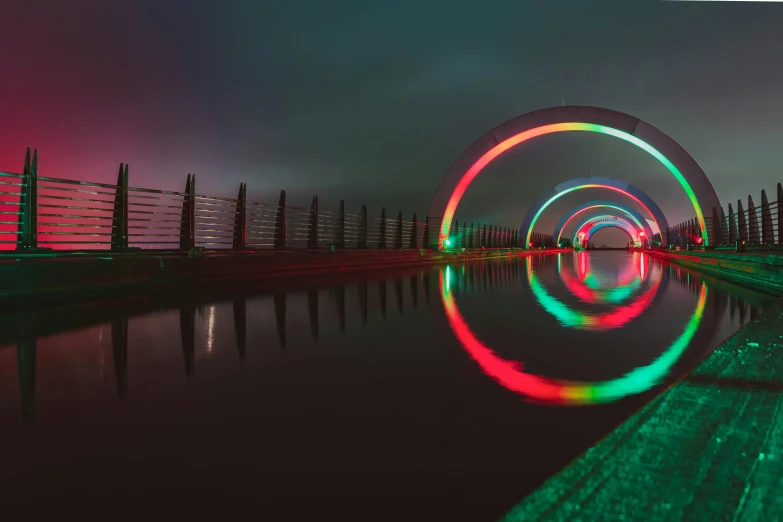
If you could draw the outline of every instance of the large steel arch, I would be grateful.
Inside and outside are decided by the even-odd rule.
[[[520,234],[525,240],[525,246],[529,243],[529,238],[538,218],[549,205],[562,196],[573,191],[591,188],[600,188],[610,190],[624,195],[639,203],[652,218],[661,232],[662,243],[665,247],[665,231],[668,227],[668,223],[660,207],[645,193],[633,185],[616,179],[604,177],[582,177],[563,182],[554,187],[542,195],[529,209],[520,228]]]
[[[440,249],[448,235],[456,209],[463,194],[475,178],[487,165],[504,152],[535,137],[564,131],[580,131],[595,132],[616,137],[635,145],[651,155],[664,165],[683,187],[694,208],[705,245],[711,244],[702,209],[720,208],[720,203],[717,194],[709,179],[693,157],[677,142],[653,126],[628,114],[597,107],[563,106],[539,110],[519,116],[496,127],[473,143],[451,167],[439,185],[429,209],[431,243]]]
[[[594,200],[578,206],[566,213],[556,225],[552,236],[555,240],[555,244],[559,244],[561,236],[563,231],[570,221],[578,215],[584,212],[595,209],[612,209],[623,213],[631,217],[638,226],[644,231],[648,238],[652,238],[653,234],[652,230],[647,221],[640,213],[633,208],[622,203],[606,200]]]

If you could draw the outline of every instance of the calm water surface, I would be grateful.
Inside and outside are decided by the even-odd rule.
[[[616,251],[553,255],[470,263],[363,276],[342,276],[261,286],[250,284],[150,295],[4,315],[0,320],[0,499],[4,506],[76,506],[88,514],[100,505],[198,516],[213,508],[223,515],[244,513],[271,520],[496,520],[522,498],[687,371],[772,301],[769,297],[636,254]]]

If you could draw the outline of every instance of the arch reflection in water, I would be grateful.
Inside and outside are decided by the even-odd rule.
[[[539,280],[532,269],[530,257],[525,259],[528,281],[533,294],[540,305],[564,326],[581,330],[598,331],[620,328],[641,315],[653,301],[663,281],[661,270],[657,270],[654,277],[650,278],[651,283],[645,291],[631,303],[618,306],[607,312],[596,313],[575,310],[550,294]]]
[[[630,297],[639,289],[647,274],[647,264],[646,255],[637,252],[633,252],[633,262],[628,265],[614,284],[601,280],[590,268],[589,257],[586,252],[580,251],[574,258],[576,277],[567,270],[558,269],[558,274],[568,290],[581,301],[588,304],[610,303],[617,304],[622,303]]]
[[[525,372],[522,362],[503,359],[478,339],[459,311],[451,286],[452,270],[449,266],[441,273],[440,290],[443,305],[451,328],[459,342],[486,374],[506,388],[532,401],[559,405],[580,406],[612,402],[627,396],[647,391],[663,381],[686,349],[697,331],[703,316],[707,298],[707,286],[702,282],[699,292],[698,302],[682,333],[650,364],[638,367],[618,378],[599,382],[580,382],[550,378]],[[526,258],[526,264],[530,278],[530,258]]]

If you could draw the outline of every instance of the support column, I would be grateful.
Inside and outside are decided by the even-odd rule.
[[[308,238],[308,248],[313,249],[318,248],[318,200],[317,196],[313,196],[310,212]]]
[[[358,236],[358,249],[367,249],[367,209],[366,205],[362,205],[358,227],[359,227]]]
[[[425,219],[423,235],[424,241],[423,248],[430,248],[432,243],[430,241],[430,220],[429,215],[425,215]]]
[[[398,217],[396,225],[394,245],[394,249],[402,249],[402,236],[403,228],[402,211],[399,211]]]
[[[771,211],[768,199],[765,190],[762,190],[761,194],[762,232],[762,243],[766,245],[774,244],[774,232]]]
[[[111,250],[122,250],[128,248],[128,188],[129,184],[128,175],[128,166],[121,163],[119,169],[113,209],[111,241]]]
[[[180,249],[189,250],[195,247],[195,175],[188,174],[186,183],[185,196],[183,200],[180,234]]]
[[[21,212],[18,223],[18,237],[20,242],[16,248],[18,250],[31,250],[38,248],[37,234],[38,230],[38,181],[37,170],[38,158],[37,149],[34,150],[31,163],[30,148],[27,148],[24,163],[22,185],[20,192],[20,200],[19,211]]]
[[[339,249],[345,249],[345,209],[344,200],[340,200],[340,203],[338,213],[338,219],[335,242],[335,247]]]
[[[281,190],[279,198],[277,214],[275,225],[275,231],[274,248],[286,248],[286,194],[285,190]]]
[[[233,236],[233,249],[245,249],[247,246],[247,235],[246,230],[247,212],[246,183],[241,183],[240,185],[235,213]]]
[[[743,209],[741,200],[738,200],[738,210],[737,210],[739,225],[739,241],[745,243],[749,242],[747,224],[745,214]]]
[[[749,228],[749,244],[759,244],[761,241],[758,218],[755,205],[754,204],[751,195],[748,195],[748,206]]]
[[[736,216],[732,207],[731,203],[729,203],[728,208],[729,214],[728,221],[729,219],[728,228],[729,245],[733,246],[738,240],[738,234],[737,221]]]
[[[386,211],[384,206],[382,210],[379,226],[379,234],[378,249],[384,249],[387,247],[386,234]]]
[[[414,212],[412,220],[411,234],[410,247],[412,249],[418,249],[418,229],[417,216]]]

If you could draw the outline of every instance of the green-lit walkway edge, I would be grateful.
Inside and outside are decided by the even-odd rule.
[[[504,520],[511,521],[548,520],[630,520],[659,521],[704,520],[770,521],[783,520],[783,421],[780,416],[783,396],[783,302],[778,301],[722,345],[687,376],[664,392],[512,509]]]

